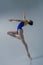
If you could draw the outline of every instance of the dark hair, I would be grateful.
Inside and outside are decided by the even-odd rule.
[[[31,25],[33,25],[33,21],[31,20],[29,20],[28,24]]]

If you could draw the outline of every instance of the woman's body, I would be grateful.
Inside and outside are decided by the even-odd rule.
[[[31,20],[27,21],[29,20],[17,20],[11,19],[8,21],[13,22],[11,21],[16,21],[20,22],[18,26],[17,27],[17,31],[10,31],[6,33],[9,35],[15,37],[21,40],[24,45],[27,52],[28,57],[31,59],[32,59],[28,50],[28,46],[24,39],[23,31],[22,27],[23,27],[28,24],[33,25],[33,21]]]

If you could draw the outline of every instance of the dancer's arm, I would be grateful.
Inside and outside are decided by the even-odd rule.
[[[24,20],[14,19],[9,19],[10,22],[14,21],[19,22],[28,22],[28,20]]]
[[[19,22],[23,21],[23,20],[11,19],[9,19],[10,22],[15,21]]]

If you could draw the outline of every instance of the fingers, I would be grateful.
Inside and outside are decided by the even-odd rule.
[[[14,21],[12,20],[14,19],[9,19],[10,22]]]

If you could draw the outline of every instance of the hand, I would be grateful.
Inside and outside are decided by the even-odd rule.
[[[12,20],[14,19],[9,19],[10,22],[14,21]]]

